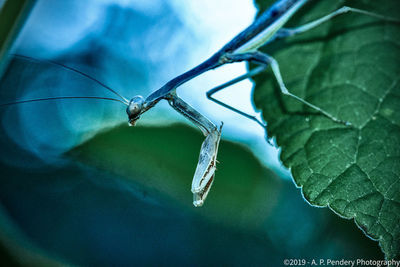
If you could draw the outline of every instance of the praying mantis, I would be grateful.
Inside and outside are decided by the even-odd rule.
[[[219,127],[179,97],[177,93],[177,88],[192,79],[210,70],[215,69],[224,65],[239,62],[250,62],[260,65],[245,74],[212,89],[207,92],[208,99],[259,124],[260,126],[265,127],[265,123],[253,116],[227,104],[213,97],[215,93],[243,80],[258,74],[270,66],[280,89],[281,93],[295,99],[335,122],[346,125],[351,124],[334,116],[328,112],[298,96],[292,94],[285,84],[277,61],[271,56],[258,50],[260,48],[276,40],[285,38],[306,32],[340,15],[348,13],[355,13],[398,24],[399,20],[364,10],[344,6],[331,13],[320,18],[294,28],[284,28],[284,26],[297,11],[312,0],[278,0],[264,12],[249,26],[209,58],[197,66],[172,79],[145,98],[138,95],[129,100],[108,86],[80,71],[56,62],[49,62],[75,72],[99,84],[115,94],[119,98],[93,97],[58,97],[24,100],[4,104],[0,106],[6,106],[31,102],[49,100],[86,98],[116,101],[126,105],[126,111],[130,125],[134,126],[141,116],[162,100],[166,100],[172,108],[187,118],[201,130],[205,137],[201,146],[199,158],[192,182],[193,204],[196,207],[202,206],[209,193],[215,177],[218,149],[223,123]]]

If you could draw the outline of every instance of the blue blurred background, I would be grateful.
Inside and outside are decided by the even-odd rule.
[[[205,74],[182,86],[178,92],[185,100],[216,123],[224,120],[223,139],[230,141],[221,143],[220,164],[215,184],[204,208],[194,209],[191,205],[190,180],[194,170],[201,141],[200,132],[188,127],[189,123],[165,103],[161,103],[142,117],[136,128],[128,128],[125,107],[118,103],[84,100],[44,102],[14,106],[1,110],[0,153],[1,180],[0,195],[2,209],[0,213],[2,256],[14,264],[28,265],[35,263],[41,265],[67,264],[90,265],[245,265],[280,266],[284,258],[383,258],[378,245],[363,235],[351,221],[344,221],[326,209],[316,209],[306,203],[278,159],[278,150],[266,143],[264,130],[253,122],[220,107],[205,98],[206,91],[247,71],[245,64],[235,64]],[[38,0],[13,48],[13,53],[56,61],[76,68],[102,81],[128,98],[138,94],[147,95],[175,76],[202,62],[253,21],[257,9],[250,0],[231,1],[137,0],[98,0],[78,1]],[[12,60],[0,83],[0,96],[3,102],[53,96],[112,96],[108,91],[85,78],[47,63],[16,58]],[[217,95],[227,102],[246,111],[255,113],[251,101],[252,82],[245,81]]]
[[[16,43],[15,53],[47,59],[52,59],[75,67],[101,80],[128,98],[138,94],[146,96],[163,85],[167,81],[205,60],[252,22],[257,10],[251,1],[236,1],[234,5],[227,1],[158,1],[91,1],[83,3],[79,1],[69,1],[65,3],[58,1],[45,0],[38,1]],[[237,140],[248,144],[261,159],[274,168],[280,168],[276,149],[265,145],[265,131],[253,122],[225,109],[206,99],[204,92],[247,71],[244,63],[238,63],[205,74],[182,86],[178,92],[184,99],[215,122],[224,121],[224,138]],[[85,103],[74,101],[57,102],[51,120],[62,121],[62,125],[75,137],[82,134],[87,135],[91,132],[126,121],[126,115],[121,106],[105,103]],[[47,66],[48,85],[43,87],[43,69],[37,84],[31,82],[29,87],[18,93],[18,98],[29,98],[62,95],[91,95],[110,96],[109,92],[78,76]],[[250,113],[254,113],[251,98],[252,85],[250,81],[245,81],[218,94],[221,99]],[[32,136],[27,144],[32,151],[44,144],[49,147],[49,140],[59,140],[60,136],[53,137],[51,130],[45,137],[41,132],[36,134],[38,126],[35,112],[25,112],[30,107],[22,107],[24,115],[20,119],[24,126],[33,125],[29,131]],[[165,102],[143,116],[140,123],[144,125],[153,124],[165,124],[185,119],[171,110]],[[61,136],[65,141],[61,148],[59,143],[49,148],[49,153],[58,152],[77,143],[69,136]],[[224,12],[228,6],[230,12]]]

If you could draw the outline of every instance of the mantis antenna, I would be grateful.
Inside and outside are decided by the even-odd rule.
[[[123,100],[121,102],[127,105],[129,104],[129,100],[121,95],[116,91],[110,87],[100,81],[89,75],[72,67],[65,65],[64,64],[49,60],[45,60],[33,58],[28,56],[16,54],[12,54],[12,56],[19,58],[25,59],[38,62],[45,62],[62,68],[80,75],[89,79],[93,81],[111,92]],[[112,99],[106,98],[103,99],[107,100],[111,100]],[[49,98],[51,99],[43,99],[46,100],[50,100],[54,98]],[[93,98],[94,97],[89,97],[89,99]],[[69,97],[67,98],[71,98],[73,97]],[[101,99],[103,98],[99,98],[97,99]],[[78,97],[81,98],[83,97]]]
[[[34,102],[45,101],[56,100],[75,99],[87,99],[106,100],[119,102],[125,105],[127,105],[125,102],[119,99],[105,97],[89,96],[61,96],[59,97],[54,97],[42,98],[32,99],[17,101],[1,104],[0,103],[0,107],[10,106],[12,105],[28,103]]]

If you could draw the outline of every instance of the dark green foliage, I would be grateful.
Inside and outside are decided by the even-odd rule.
[[[299,103],[280,94],[276,83],[270,71],[255,78],[256,84],[254,99],[257,107],[262,110],[264,119],[268,122],[268,134],[276,137],[278,145],[282,148],[281,158],[285,166],[291,169],[296,185],[301,186],[305,198],[313,205],[331,208],[335,213],[346,218],[353,218],[368,236],[378,240],[387,258],[400,258],[400,85],[399,81],[400,67],[400,25],[381,21],[359,14],[345,14],[307,33],[277,42],[263,50],[274,56],[280,64],[283,77],[289,90],[293,93],[322,108],[340,119],[350,122],[353,126],[349,127],[333,122]],[[290,26],[300,25],[327,14],[340,7],[346,5],[397,18],[400,2],[396,0],[389,0],[381,2],[372,0],[352,1],[313,1],[304,7],[298,15],[290,21]],[[258,1],[261,9],[266,8],[273,1]]]

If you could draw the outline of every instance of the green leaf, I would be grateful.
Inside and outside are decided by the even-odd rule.
[[[275,57],[279,63],[286,86],[293,93],[314,104],[342,120],[350,122],[353,126],[349,127],[334,122],[306,107],[297,101],[281,94],[271,71],[255,78],[256,84],[254,95],[254,101],[268,123],[268,136],[276,136],[277,143],[282,149],[281,159],[286,167],[290,168],[296,184],[301,187],[304,196],[310,204],[322,207],[327,206],[340,216],[353,220],[370,237],[378,241],[387,258],[400,258],[400,86],[399,82],[400,66],[400,24],[384,22],[359,14],[344,14],[317,28],[306,33],[276,42],[263,50]],[[299,14],[290,21],[290,27],[298,26],[327,14],[340,7],[346,5],[397,18],[400,2],[396,0],[379,1],[369,0],[351,1],[313,1],[304,7]],[[259,0],[260,9],[266,9],[273,1]]]
[[[251,228],[267,218],[271,215],[271,210],[275,207],[278,196],[276,190],[281,184],[280,180],[270,171],[264,168],[261,164],[250,152],[239,145],[224,141],[221,142],[219,152],[216,179],[203,207],[199,209],[194,209],[192,203],[191,183],[198,159],[201,144],[204,139],[200,132],[187,126],[161,127],[138,127],[132,128],[124,125],[97,135],[90,140],[72,150],[69,154],[83,163],[126,177],[146,188],[149,194],[164,196],[164,201],[198,212],[213,221],[227,223],[226,218],[232,218],[231,222],[235,227],[244,228]],[[263,215],[258,214],[260,209],[264,210]],[[223,168],[223,172],[218,170]]]

